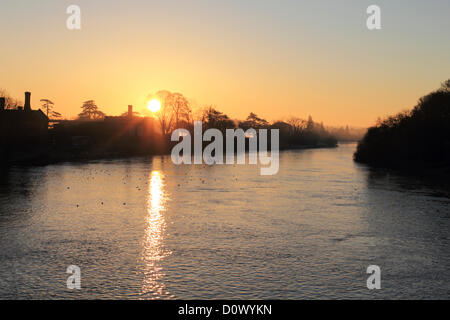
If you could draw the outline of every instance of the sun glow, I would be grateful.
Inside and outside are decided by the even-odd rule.
[[[156,112],[160,110],[161,109],[161,105],[160,101],[156,99],[153,99],[148,102],[148,109],[152,112]]]

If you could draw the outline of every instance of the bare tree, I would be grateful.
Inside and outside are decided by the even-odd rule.
[[[179,93],[173,93],[170,97],[170,105],[171,103],[175,124],[175,128],[179,128],[180,127],[180,123],[185,122],[183,123],[187,124],[190,122],[191,116],[192,111],[191,111],[188,100],[181,94]]]
[[[161,105],[161,109],[156,113],[161,129],[163,135],[167,135],[173,130],[180,127],[187,126],[191,121],[192,117],[192,113],[189,101],[180,93],[172,93],[166,90],[161,90],[156,93],[156,98],[160,101]]]
[[[287,120],[287,122],[292,128],[294,132],[295,133],[297,134],[302,132],[303,131],[307,128],[307,121],[304,120],[300,118],[295,117],[291,117],[291,118]]]
[[[173,115],[171,103],[171,94],[169,91],[165,90],[161,90],[156,93],[156,97],[157,97],[161,104],[161,109],[158,111],[157,116],[161,129],[163,135],[167,135],[170,131],[172,126],[173,120]]]

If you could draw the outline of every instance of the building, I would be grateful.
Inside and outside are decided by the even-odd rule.
[[[5,98],[0,96],[0,145],[5,145],[12,146],[16,148],[27,145],[33,145],[47,142],[48,126],[48,117],[40,110],[32,110],[30,101],[31,97],[31,92],[25,92],[25,102],[23,107],[19,107],[16,109],[5,109]]]
[[[54,144],[69,149],[82,149],[91,153],[106,154],[142,154],[151,153],[155,151],[156,125],[155,118],[134,116],[132,106],[130,105],[126,116],[118,116],[116,117],[108,116],[103,119],[93,120],[84,120],[62,121],[54,126],[50,133]]]

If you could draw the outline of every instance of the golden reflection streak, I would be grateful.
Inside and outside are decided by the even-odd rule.
[[[144,273],[143,282],[141,290],[141,295],[151,294],[153,298],[158,298],[164,296],[171,297],[164,284],[161,280],[165,275],[162,268],[159,263],[166,257],[172,253],[164,249],[163,244],[163,239],[166,226],[164,215],[166,198],[164,191],[163,175],[158,171],[152,171],[149,177],[149,191],[147,205],[146,228],[143,243],[143,249],[142,258],[144,265]]]

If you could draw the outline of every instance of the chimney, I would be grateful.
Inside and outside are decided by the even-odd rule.
[[[128,105],[128,117],[131,118],[133,117],[133,107],[132,105]]]
[[[24,110],[27,111],[31,111],[31,107],[30,102],[31,93],[29,92],[25,92],[25,97]]]
[[[6,110],[5,109],[5,97],[0,97],[0,111]]]

